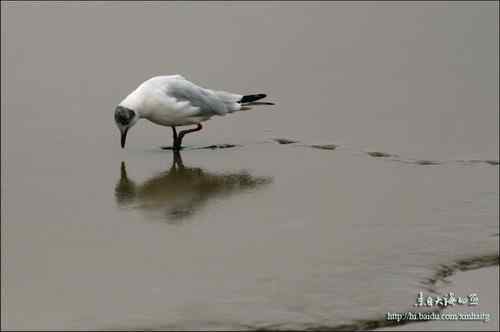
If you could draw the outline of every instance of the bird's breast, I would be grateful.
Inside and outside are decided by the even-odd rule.
[[[196,124],[209,119],[207,117],[193,116],[180,116],[173,113],[165,113],[153,112],[144,118],[154,123],[159,125],[166,126],[180,126]]]

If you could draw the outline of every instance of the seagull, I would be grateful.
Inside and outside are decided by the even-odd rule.
[[[223,116],[227,114],[242,111],[250,110],[251,106],[262,105],[274,105],[274,103],[257,101],[266,98],[266,94],[251,94],[245,95],[208,89],[194,84],[180,75],[169,75],[165,76],[157,76],[147,80],[141,84],[123,100],[119,104],[115,109],[114,120],[121,134],[121,147],[124,148],[128,131],[140,119],[146,119],[158,125],[171,127],[173,132],[173,150],[181,150],[182,140],[186,134],[198,131],[203,128],[201,123],[208,120],[214,116]],[[183,130],[177,134],[176,126],[196,125],[195,128]]]

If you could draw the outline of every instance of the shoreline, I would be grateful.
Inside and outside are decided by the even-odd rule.
[[[400,320],[400,322],[386,319],[386,314],[381,314],[378,318],[359,320],[351,323],[332,326],[314,325],[309,325],[299,329],[286,329],[279,325],[255,327],[241,326],[241,330],[258,331],[274,331],[278,330],[301,331],[399,331],[430,330],[441,331],[445,330],[464,331],[476,330],[485,331],[498,331],[499,315],[498,301],[499,295],[498,281],[500,268],[500,257],[497,253],[493,255],[476,256],[470,258],[457,260],[448,265],[444,264],[440,265],[432,276],[422,281],[423,289],[425,289],[424,298],[429,295],[444,295],[451,291],[458,296],[465,296],[472,293],[477,293],[479,300],[479,304],[475,306],[461,305],[446,308],[442,306],[432,310],[417,310],[416,312],[430,317],[446,313],[473,313],[478,314],[485,313],[489,314],[488,321],[476,319],[472,320],[455,320],[448,318],[448,320],[432,320],[434,318],[417,320]],[[164,328],[156,327],[148,327],[147,330],[164,330]],[[407,308],[400,312],[411,312],[411,309]],[[113,328],[105,330],[124,330],[121,328]],[[459,309],[450,312],[449,308]]]
[[[460,259],[448,264],[439,265],[435,273],[430,277],[421,282],[427,293],[424,295],[444,295],[446,290],[454,292],[458,295],[463,296],[465,291],[477,293],[479,297],[479,305],[473,307],[467,306],[462,306],[464,312],[470,311],[476,313],[485,312],[491,315],[488,323],[473,321],[463,321],[411,320],[401,320],[398,324],[397,320],[388,320],[385,315],[378,318],[355,321],[351,323],[333,326],[311,326],[299,330],[312,331],[326,330],[337,331],[398,331],[429,330],[487,330],[498,331],[498,275],[500,267],[500,257],[497,253],[488,255],[476,256],[464,259]],[[447,312],[447,308],[439,307],[433,310],[416,311],[423,315],[431,316]],[[254,329],[260,331],[268,331],[280,329],[278,325],[271,329],[265,328]],[[412,311],[407,308],[401,312]],[[452,277],[453,281],[449,282],[448,277]],[[464,308],[474,308],[472,311]],[[470,273],[474,274],[471,279]],[[491,291],[496,288],[496,292]]]
[[[464,279],[462,275],[467,273],[478,272],[482,274],[487,268],[494,268],[497,273],[493,272],[487,273],[489,279],[494,279],[486,285],[480,285],[481,289],[474,284],[474,280],[466,282],[465,288],[471,289],[481,297],[487,297],[489,304],[493,296],[493,303],[498,303],[498,269],[500,265],[500,257],[497,253],[488,255],[478,256],[456,260],[449,264],[443,264],[439,265],[435,273],[430,277],[422,281],[422,285],[428,293],[436,295],[442,293],[442,289],[449,287],[442,287],[441,284],[449,284],[448,278],[459,276],[460,280]],[[345,324],[334,326],[317,326],[313,330],[356,331],[395,331],[414,330],[419,328],[443,330],[452,329],[451,321],[443,322],[424,320],[401,320],[399,323],[395,320],[387,320],[385,315],[377,319],[360,320],[349,324]],[[446,310],[443,306],[432,310],[418,311],[424,315],[436,315]],[[498,325],[498,305],[494,313],[494,305],[491,305],[486,308],[482,308],[482,312],[490,310],[490,316],[494,317]],[[458,325],[467,327],[472,322],[472,330],[478,329],[478,322],[473,322],[455,321]],[[491,289],[486,289],[489,287],[497,288],[496,294],[492,294]],[[455,293],[461,293],[458,287],[456,287]],[[494,324],[486,324],[482,327],[490,327]],[[498,327],[491,330],[498,331]],[[408,308],[403,311],[410,311]],[[466,281],[469,278],[465,276]],[[426,324],[424,325],[415,325],[417,324]],[[463,323],[470,323],[466,325]]]
[[[498,274],[500,262],[500,256],[494,255],[479,256],[466,259],[460,259],[448,265],[444,264],[439,266],[437,270],[433,275],[422,282],[427,292],[433,295],[441,295],[453,292],[460,296],[465,289],[477,293],[480,299],[479,304],[473,307],[469,306],[463,306],[464,313],[488,313],[490,316],[489,322],[484,324],[476,321],[452,320],[445,321],[431,320],[403,320],[399,322],[395,321],[384,320],[383,322],[379,321],[379,326],[362,330],[393,331],[403,331],[419,329],[434,330],[484,330],[487,328],[498,331]],[[460,311],[454,310],[450,310],[451,307],[439,307],[439,308],[421,313],[426,314],[430,317],[438,315],[442,313],[457,313]],[[468,309],[473,308],[473,310],[465,310]],[[495,292],[491,291],[496,288]],[[482,304],[481,299],[485,302]],[[447,279],[451,277],[451,281]]]
[[[464,271],[460,271],[453,275],[449,283],[444,287],[440,288],[440,294],[447,294],[451,292],[464,295],[474,293],[478,295],[479,300],[477,305],[457,305],[444,308],[436,315],[429,320],[417,320],[409,322],[405,324],[398,324],[395,326],[376,329],[376,331],[399,331],[422,330],[441,331],[445,330],[460,331],[470,330],[489,331],[499,331],[499,322],[498,315],[499,311],[498,302],[499,294],[498,281],[500,268],[499,265],[495,265]]]

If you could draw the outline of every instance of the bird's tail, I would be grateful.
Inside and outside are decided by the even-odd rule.
[[[274,103],[270,102],[257,102],[257,100],[261,100],[267,96],[266,94],[252,94],[250,95],[245,95],[237,102],[242,105],[241,106],[240,110],[249,110],[252,108],[249,106],[264,105],[275,105]]]
[[[244,95],[238,102],[238,103],[243,104],[248,104],[264,98],[268,95],[264,94],[252,94],[250,95]],[[274,105],[274,103],[260,103],[263,104],[270,105]]]
[[[266,94],[260,94],[244,95],[231,93],[223,91],[213,91],[221,101],[225,104],[227,108],[229,113],[240,111],[250,110],[251,106],[262,105],[274,105],[274,103],[266,102],[258,102],[256,101],[266,97]]]

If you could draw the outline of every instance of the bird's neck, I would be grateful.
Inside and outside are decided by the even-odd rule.
[[[135,111],[139,116],[139,117],[143,117],[144,101],[144,97],[142,92],[138,89],[129,94],[119,105]]]

